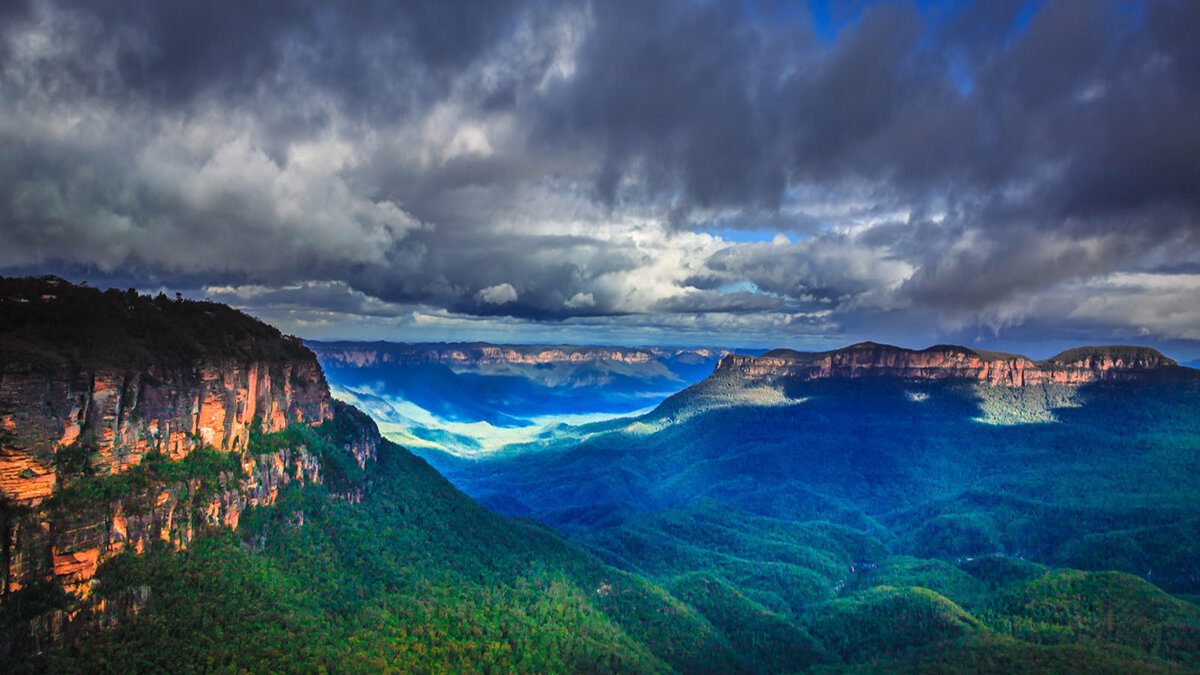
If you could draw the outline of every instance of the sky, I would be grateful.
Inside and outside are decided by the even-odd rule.
[[[1183,360],[1200,356],[1200,2],[1189,0],[783,1],[763,0],[426,1],[128,0],[0,0],[0,274],[55,274],[77,282],[225,301],[304,338],[459,340],[829,348],[867,339],[915,347],[946,342],[1044,355],[1078,344],[1147,343]]]

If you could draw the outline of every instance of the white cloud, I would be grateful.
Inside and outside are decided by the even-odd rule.
[[[477,298],[482,302],[493,305],[502,305],[516,301],[518,297],[517,290],[509,283],[508,282],[488,287],[481,290],[477,293]]]
[[[593,307],[595,304],[594,294],[590,293],[578,292],[565,302],[563,306],[569,309],[580,309]]]

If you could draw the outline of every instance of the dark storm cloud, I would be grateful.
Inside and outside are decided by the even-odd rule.
[[[241,306],[252,301],[255,306],[270,309],[277,312],[282,310],[308,312],[317,307],[324,313],[362,317],[378,317],[391,318],[411,312],[411,307],[384,302],[356,291],[341,282],[325,282],[300,284],[281,287],[232,287],[210,286],[206,288],[206,297],[236,306]]]
[[[212,92],[229,97],[246,96],[262,86],[288,86],[274,81],[290,59],[321,84],[361,104],[375,104],[398,92],[387,80],[407,73],[410,64],[435,72],[459,69],[513,29],[514,15],[524,3],[518,0],[501,0],[473,5],[425,0],[403,2],[367,1],[340,5],[306,0],[187,0],[161,3],[138,0],[100,0],[75,6],[85,42],[79,50],[96,55],[111,50],[120,84],[96,78],[79,79],[95,93],[121,97],[134,93],[174,104],[185,104],[199,94]],[[5,8],[11,21],[37,20],[46,3],[24,2]],[[81,63],[61,64],[82,74]]]
[[[1092,288],[1131,270],[1183,281],[1167,272],[1200,263],[1200,95],[1200,3],[1171,0],[1138,3],[1048,0],[1029,13],[1023,0],[947,4],[898,2],[834,4],[835,35],[806,14],[745,2],[360,2],[42,2],[0,2],[0,268],[94,270],[97,276],[182,286],[254,287],[258,301],[380,316],[418,305],[466,315],[551,319],[610,316],[711,314],[782,316],[791,311],[832,311],[845,326],[909,326],[905,315],[1015,325],[1023,312],[1048,312],[1066,288]],[[724,243],[697,231],[783,231],[792,241]],[[1149,293],[1166,307],[1177,297],[1142,282],[1121,287],[1125,294]],[[1179,324],[1145,320],[1179,335]]]
[[[701,205],[776,206],[786,181],[784,161],[774,154],[778,146],[771,133],[779,127],[774,107],[761,105],[762,90],[774,88],[770,81],[777,77],[788,42],[742,20],[739,4],[730,2],[692,3],[669,2],[649,3],[635,1],[594,3],[595,27],[582,51],[578,73],[552,89],[541,111],[539,134],[543,142],[555,145],[580,140],[596,148],[602,158],[595,189],[608,202],[615,200],[621,177],[633,170],[644,176],[651,193],[683,189],[683,202]],[[795,39],[810,40],[806,31],[796,31]]]
[[[1128,208],[1165,199],[1197,200],[1197,149],[1195,51],[1191,34],[1172,27],[1200,25],[1195,3],[1151,3],[1144,18],[1121,15],[1119,5],[1085,0],[1049,1],[1020,34],[1012,22],[1021,3],[977,3],[934,32],[912,6],[900,3],[871,7],[826,51],[815,45],[804,24],[773,31],[737,19],[737,6],[723,3],[602,3],[577,76],[561,84],[543,111],[541,135],[549,141],[580,140],[595,144],[603,159],[596,183],[601,194],[612,200],[622,177],[645,174],[648,184],[664,193],[680,192],[683,203],[699,205],[775,206],[790,185],[865,181],[899,204],[943,195],[987,200],[1039,171],[1060,165],[1063,172],[1037,196],[1060,194],[1052,203],[1061,215]],[[1125,24],[1145,21],[1146,31]]]
[[[762,290],[776,295],[819,304],[835,303],[847,306],[864,304],[889,304],[890,300],[880,294],[880,290],[895,285],[912,271],[907,264],[880,250],[861,245],[853,236],[833,235],[795,243],[765,243],[726,248],[708,259],[709,268],[722,274],[729,280],[746,279]]]
[[[475,229],[451,228],[413,234],[412,243],[426,251],[415,273],[400,278],[387,273],[370,278],[357,278],[356,286],[372,295],[396,302],[429,302],[452,311],[482,315],[506,315],[537,319],[554,319],[574,315],[623,313],[601,288],[595,287],[596,276],[635,272],[648,262],[637,253],[584,236],[495,234]],[[578,293],[591,296],[590,302],[569,302]]]

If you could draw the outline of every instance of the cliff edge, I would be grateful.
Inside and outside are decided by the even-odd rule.
[[[1179,370],[1178,364],[1152,348],[1129,346],[1100,346],[1071,349],[1046,360],[1037,361],[1021,355],[992,352],[951,345],[938,345],[919,351],[868,342],[826,352],[800,352],[776,349],[761,356],[730,355],[720,360],[713,377],[780,378],[803,381],[825,379],[853,379],[871,377],[888,377],[912,380],[972,380],[995,386],[1022,386],[1042,384],[1082,384],[1105,381],[1127,381]]]
[[[100,564],[123,551],[140,552],[155,544],[184,548],[206,527],[236,527],[245,508],[271,504],[288,483],[328,483],[347,498],[361,498],[366,466],[373,461],[380,434],[366,416],[333,400],[315,356],[299,340],[221,304],[72,285],[56,277],[0,279],[0,605],[12,605],[23,589],[63,588],[73,600],[70,609],[32,615],[14,631],[16,642],[0,648],[35,651],[69,633],[79,606],[91,593]],[[103,607],[90,609],[93,616],[104,616]]]
[[[797,385],[827,381],[892,381],[918,385],[922,383],[963,383],[989,391],[1007,389],[1012,396],[1002,396],[988,405],[1001,405],[1000,400],[1016,400],[1006,412],[994,411],[999,418],[1011,417],[1015,409],[1024,421],[1046,421],[1054,419],[1053,406],[1068,404],[1068,398],[1083,385],[1102,383],[1140,383],[1199,380],[1200,372],[1183,367],[1153,348],[1132,346],[1096,346],[1071,349],[1039,362],[1023,355],[977,350],[955,345],[937,345],[919,351],[867,341],[832,351],[810,352],[777,349],[758,356],[730,354],[721,359],[710,377],[672,396],[644,418],[645,422],[681,421],[708,409],[736,406],[788,405],[796,402]]]

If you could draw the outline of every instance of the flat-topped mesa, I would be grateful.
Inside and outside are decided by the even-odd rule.
[[[1085,347],[1069,350],[1044,361],[1035,361],[1025,356],[985,351],[950,345],[939,345],[918,351],[868,342],[826,352],[799,352],[783,349],[771,351],[761,356],[728,355],[720,361],[715,374],[728,376],[737,375],[749,378],[783,378],[797,380],[846,379],[885,377],[914,380],[975,380],[995,386],[1021,386],[1052,383],[1081,384],[1104,381],[1129,381],[1146,377],[1149,373],[1178,368],[1177,363],[1151,348],[1123,346]]]
[[[1063,352],[1042,363],[1062,368],[1103,372],[1149,370],[1179,366],[1177,362],[1150,348],[1135,346],[1092,346],[1071,349]]]
[[[600,361],[607,361],[627,363],[648,363],[655,357],[650,351],[639,349],[599,347],[592,348],[567,346],[550,347],[490,345],[481,345],[476,347],[443,349],[438,351],[438,361],[447,364],[469,365],[509,363],[531,365],[561,363],[586,363]]]

